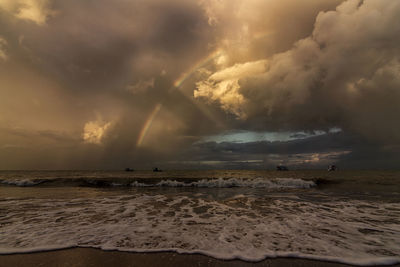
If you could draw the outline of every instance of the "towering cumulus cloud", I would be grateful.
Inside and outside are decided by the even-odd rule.
[[[296,42],[292,48],[284,52],[274,54],[262,60],[241,63],[217,70],[206,79],[197,83],[197,89],[193,95],[217,103],[225,110],[247,120],[261,117],[269,128],[314,129],[336,126],[355,131],[375,140],[395,140],[400,141],[400,127],[397,122],[400,111],[400,22],[400,2],[389,0],[348,0],[339,5],[334,11],[320,12],[315,21],[314,29],[311,35]]]

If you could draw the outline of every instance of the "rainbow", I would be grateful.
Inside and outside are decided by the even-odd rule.
[[[179,76],[177,80],[174,81],[174,87],[176,88],[180,88],[183,83],[194,74],[197,70],[206,65],[211,61],[213,60],[222,54],[221,50],[219,49],[217,49],[209,54],[209,55],[199,61],[195,64],[187,71],[183,73]]]
[[[153,122],[155,118],[158,114],[162,107],[162,104],[160,103],[158,104],[157,104],[149,116],[144,125],[139,135],[136,146],[139,147],[141,146],[148,131],[150,129]]]
[[[174,81],[173,86],[170,90],[170,92],[173,90],[180,89],[184,82],[187,80],[199,69],[210,63],[210,62],[223,54],[223,51],[220,49],[216,49],[193,65],[193,66],[183,73]],[[153,122],[160,111],[162,107],[162,103],[158,103],[155,107],[144,124],[137,141],[137,147],[141,146]],[[183,94],[184,96],[201,110],[201,112],[216,123],[220,124],[210,112],[201,107],[195,102],[190,97]],[[259,32],[254,35],[252,39],[256,40],[271,36],[274,33],[267,31],[265,32]]]
[[[193,75],[197,70],[206,65],[216,58],[222,54],[221,50],[217,49],[199,61],[191,67],[188,71],[184,72],[179,76],[177,80],[176,79],[173,84],[174,86],[170,89],[179,89],[185,81]],[[145,138],[147,134],[150,129],[153,122],[162,108],[162,103],[158,103],[154,108],[148,117],[141,130],[136,144],[137,147],[141,147]],[[190,100],[192,99],[187,98]]]

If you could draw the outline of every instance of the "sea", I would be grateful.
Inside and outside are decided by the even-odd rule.
[[[255,262],[270,258],[283,257],[312,259],[365,266],[376,265],[388,265],[400,263],[400,171],[337,171],[313,170],[305,171],[219,170],[215,171],[131,171],[0,171],[0,254],[8,254],[47,251],[66,248],[83,247],[135,252],[156,252],[199,253],[219,259],[238,259]]]

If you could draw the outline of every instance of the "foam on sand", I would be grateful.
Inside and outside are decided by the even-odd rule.
[[[0,254],[17,253],[72,247],[92,247],[110,250],[145,252],[175,251],[181,253],[200,253],[221,259],[240,259],[248,261],[257,261],[270,257],[294,257],[332,261],[360,265],[392,264],[400,262],[400,203],[378,203],[370,201],[331,199],[325,202],[314,203],[296,198],[277,198],[272,197],[258,198],[242,195],[219,201],[181,195],[177,196],[136,194],[99,198],[74,199],[70,200],[56,199],[51,201],[40,199],[14,199],[10,198],[0,201],[0,209],[4,211],[0,217]]]

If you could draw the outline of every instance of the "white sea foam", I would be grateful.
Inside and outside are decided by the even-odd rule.
[[[292,178],[287,178],[265,179],[261,178],[253,179],[244,179],[234,178],[224,179],[221,178],[217,179],[204,179],[197,181],[189,183],[175,180],[163,180],[159,182],[154,184],[142,183],[136,181],[130,184],[133,187],[188,187],[211,188],[219,188],[242,187],[258,188],[275,189],[305,189],[310,188],[316,186],[315,182]]]
[[[0,183],[10,185],[12,185],[24,187],[33,186],[39,184],[43,182],[43,180],[39,180],[23,179],[15,179],[11,180],[1,180]]]
[[[79,246],[140,252],[155,251],[175,251],[181,253],[200,253],[223,259],[241,259],[251,261],[257,261],[269,257],[300,257],[340,262],[360,265],[391,264],[400,263],[400,203],[378,203],[369,201],[332,199],[328,202],[315,203],[295,198],[256,198],[240,195],[221,201],[217,201],[186,196],[147,195],[142,194],[99,198],[78,199],[68,200],[56,199],[51,201],[38,199],[6,199],[0,202],[0,209],[5,212],[0,216],[0,254],[36,251]]]

